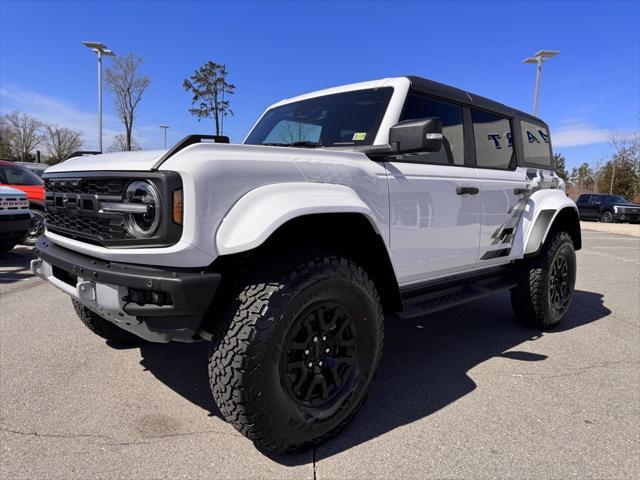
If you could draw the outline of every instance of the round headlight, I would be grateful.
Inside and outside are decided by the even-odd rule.
[[[134,236],[138,238],[147,238],[152,236],[155,232],[160,222],[161,206],[160,196],[156,188],[150,183],[146,181],[133,181],[127,187],[124,194],[124,204],[140,205],[139,212],[135,212],[125,213],[124,218],[125,225],[128,231]]]

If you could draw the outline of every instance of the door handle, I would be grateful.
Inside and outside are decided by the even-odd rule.
[[[479,189],[475,187],[457,187],[455,192],[459,195],[463,195],[467,194],[471,195],[475,195],[479,193]]]
[[[514,188],[513,192],[514,192],[515,195],[527,195],[531,193],[531,189],[527,188]]]

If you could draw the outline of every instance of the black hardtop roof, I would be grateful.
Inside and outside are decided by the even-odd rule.
[[[457,102],[487,110],[503,115],[511,117],[517,115],[541,124],[546,125],[544,121],[532,115],[510,107],[490,99],[444,84],[416,76],[406,76],[411,83],[411,87],[419,91],[441,97],[450,99]]]

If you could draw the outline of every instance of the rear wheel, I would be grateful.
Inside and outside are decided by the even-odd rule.
[[[140,344],[144,341],[139,337],[118,327],[112,323],[95,313],[74,299],[72,299],[73,306],[78,316],[84,325],[97,335],[111,342],[116,345],[124,346]]]
[[[324,440],[346,425],[364,401],[381,357],[383,334],[383,315],[375,287],[364,270],[349,260],[332,256],[312,256],[273,275],[266,269],[240,286],[234,305],[214,337],[210,352],[209,372],[212,391],[217,404],[227,421],[261,448],[279,452],[296,450]]]
[[[561,231],[550,234],[541,251],[535,258],[525,261],[517,267],[518,286],[511,291],[512,307],[517,318],[524,323],[535,328],[544,329],[550,329],[558,325],[566,315],[569,309],[573,295],[576,276],[576,260],[574,247],[571,237],[567,232]]]
[[[613,222],[613,215],[611,212],[607,211],[603,212],[602,212],[600,216],[600,222],[605,223],[609,223]]]

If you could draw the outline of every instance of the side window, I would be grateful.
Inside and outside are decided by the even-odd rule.
[[[463,113],[461,107],[455,104],[433,99],[417,94],[410,93],[407,98],[400,121],[405,120],[433,117],[439,117],[443,126],[443,145],[439,152],[420,152],[395,156],[398,160],[406,161],[432,163],[448,165],[464,165]]]
[[[515,157],[513,147],[513,140],[510,120],[490,113],[471,109],[475,144],[477,166],[483,168],[508,169],[515,164]]]
[[[583,194],[578,197],[577,202],[584,203],[586,203],[590,201],[590,195],[584,194]]]
[[[521,121],[522,140],[524,152],[524,162],[543,166],[550,167],[552,163],[552,158],[549,137],[549,133],[548,128],[525,121]]]

